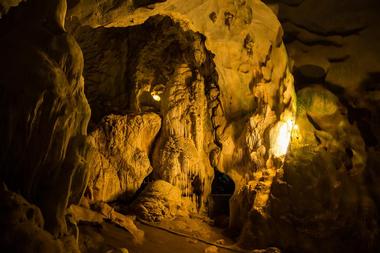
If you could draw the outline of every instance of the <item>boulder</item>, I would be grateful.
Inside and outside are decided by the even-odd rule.
[[[146,187],[139,196],[132,204],[132,208],[135,212],[137,216],[144,220],[152,222],[157,222],[163,219],[169,219],[173,218],[177,215],[187,215],[186,207],[182,206],[184,205],[181,195],[181,191],[178,187],[174,186],[167,182],[162,180],[157,180],[147,185]]]
[[[119,198],[130,199],[140,187],[144,179],[152,172],[152,168],[149,158],[149,152],[161,125],[161,119],[156,113],[146,113],[139,115],[110,115],[105,117],[100,124],[90,135],[92,139],[91,145],[95,151],[93,166],[88,168],[91,174],[87,188],[87,197],[93,201],[111,201]]]
[[[4,185],[0,185],[0,208],[1,212],[0,223],[0,230],[2,231],[2,235],[0,239],[0,252],[17,252],[28,253],[39,252],[43,253],[54,252],[61,253],[65,252],[78,253],[80,252],[78,247],[75,243],[75,238],[71,236],[67,236],[57,240],[52,234],[44,230],[44,219],[40,210],[37,206],[31,204],[20,195],[10,191]]]

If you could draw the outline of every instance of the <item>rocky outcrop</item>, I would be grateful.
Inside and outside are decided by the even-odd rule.
[[[31,252],[29,253],[39,252],[43,253],[54,252],[60,253],[67,252],[78,253],[80,252],[73,236],[67,236],[58,240],[51,235],[51,234],[44,230],[44,219],[40,210],[37,206],[33,205],[28,202],[20,195],[8,190],[5,185],[0,185],[0,208],[1,212],[0,223],[0,228],[2,232],[2,235],[0,239],[0,248],[1,252]]]
[[[181,196],[181,191],[178,187],[174,186],[167,182],[162,180],[158,180],[149,184],[142,192],[137,200],[132,203],[132,208],[136,213],[139,217],[147,221],[154,222],[158,222],[164,219],[170,219],[175,217],[179,215],[186,216],[187,214],[186,204],[183,200]]]
[[[179,187],[186,198],[192,200],[193,204],[190,208],[195,212],[205,209],[206,196],[210,193],[213,170],[209,161],[209,151],[216,147],[213,136],[214,130],[210,118],[207,104],[208,98],[206,94],[212,85],[213,108],[219,105],[215,94],[218,90],[215,83],[210,84],[216,78],[212,56],[205,48],[202,36],[186,28],[182,21],[175,21],[168,17],[160,16],[155,16],[140,26],[124,28],[100,28],[80,27],[74,32],[83,49],[86,63],[85,76],[87,83],[86,93],[95,112],[92,118],[94,125],[98,120],[98,116],[113,112],[122,113],[130,112],[139,113],[152,111],[162,116],[162,127],[152,154],[152,164],[155,169],[152,177],[156,179],[163,179]],[[113,37],[113,43],[104,42],[107,37]],[[113,60],[116,55],[119,61]],[[94,37],[97,42],[93,44]],[[221,113],[219,106],[219,118]]]
[[[12,190],[19,192],[27,199],[40,207],[45,219],[47,229],[57,235],[66,233],[66,225],[64,219],[65,207],[70,203],[79,201],[84,189],[87,175],[85,161],[91,160],[86,138],[87,125],[90,113],[90,109],[83,91],[83,59],[81,50],[73,37],[64,31],[64,19],[66,11],[66,1],[47,2],[41,1],[29,1],[12,10],[1,20],[0,43],[1,52],[0,67],[0,99],[1,103],[0,114],[0,140],[2,144],[0,150],[0,172],[2,178]]]
[[[380,51],[380,47],[378,42],[380,34],[378,12],[380,5],[378,1],[372,0],[359,1],[346,0],[338,2],[326,1],[303,0],[294,5],[289,5],[288,1],[268,1],[277,5],[278,15],[283,24],[285,35],[285,39],[290,57],[293,58],[296,83],[296,88],[301,88],[314,83],[322,84],[339,98],[347,108],[350,122],[356,122],[367,146],[375,152],[379,145],[379,95],[379,78],[380,66],[377,55]]]
[[[115,211],[112,207],[105,203],[98,203],[92,207],[96,210],[94,210],[82,206],[72,205],[69,207],[68,212],[69,215],[74,224],[81,222],[88,222],[94,224],[100,225],[106,221],[111,222],[123,228],[129,232],[133,237],[135,243],[141,244],[144,239],[144,231],[140,230],[134,223],[134,217],[124,215]]]
[[[24,3],[17,8],[21,12],[15,16],[12,8],[0,25],[1,46],[8,49],[4,54],[0,76],[2,101],[0,115],[5,120],[1,123],[1,175],[11,187],[39,205],[46,218],[48,229],[56,234],[66,232],[63,216],[68,204],[78,201],[87,186],[86,196],[95,202],[131,198],[149,173],[154,181],[138,196],[132,207],[144,220],[155,221],[193,212],[205,213],[215,170],[226,174],[235,182],[235,191],[230,201],[230,216],[229,227],[240,235],[240,245],[250,248],[278,246],[288,251],[321,252],[354,251],[367,252],[373,250],[378,236],[375,205],[379,206],[377,180],[380,174],[377,169],[378,139],[378,77],[377,46],[368,45],[367,41],[377,41],[378,29],[373,25],[378,19],[377,13],[349,0],[342,1],[349,11],[338,18],[333,14],[342,8],[339,2],[305,0],[281,0],[273,9],[283,21],[284,31],[270,9],[258,0],[240,1],[195,0],[184,3],[180,0],[154,1],[69,1],[71,9],[67,18],[69,31],[73,32],[83,50],[85,63],[84,75],[87,85],[85,92],[94,113],[91,119],[91,138],[85,137],[89,110],[83,91],[81,52],[75,40],[63,30],[64,2],[45,3],[40,11],[35,4]],[[284,35],[293,60],[289,60],[282,39]],[[298,90],[298,107],[293,85],[292,68]],[[372,7],[379,6],[371,0],[364,0]],[[28,18],[39,21],[23,25]],[[365,14],[369,24],[360,21]],[[370,188],[365,187],[366,180],[372,183]],[[21,29],[11,30],[9,24]]]
[[[134,31],[133,36],[125,35],[126,41],[133,37],[138,43],[136,58],[141,60],[134,63],[131,78],[126,78],[134,91],[130,101],[133,110],[157,110],[163,117],[162,129],[153,156],[154,178],[165,180],[179,187],[183,195],[193,201],[192,211],[204,211],[206,197],[209,193],[213,174],[213,168],[228,173],[238,187],[234,198],[233,227],[240,228],[252,206],[254,199],[258,199],[256,208],[265,209],[272,179],[282,162],[280,157],[284,155],[285,146],[281,152],[277,152],[276,142],[283,128],[287,133],[295,111],[295,95],[293,91],[293,81],[289,71],[287,57],[282,41],[282,29],[275,17],[266,6],[259,1],[236,1],[220,4],[215,1],[192,1],[185,5],[179,1],[173,0],[139,9],[128,8],[128,3],[123,3],[110,11],[106,11],[99,15],[84,15],[80,10],[87,5],[81,1],[70,10],[69,19],[74,32],[87,29],[79,27],[89,26],[98,31],[109,34],[119,31],[115,36],[115,41],[121,41],[120,31]],[[248,187],[251,200],[247,202],[241,194],[250,182],[252,187]],[[159,94],[159,103],[152,102],[153,96]],[[132,48],[123,47],[123,51],[136,52]],[[79,41],[83,41],[79,32],[75,32]],[[256,198],[255,192],[262,192]],[[247,208],[239,208],[247,203]],[[145,31],[142,39],[139,34]],[[100,26],[107,28],[95,28]]]
[[[152,145],[161,125],[161,119],[156,113],[147,113],[140,115],[128,115],[124,116],[118,115],[110,115],[104,118],[98,128],[90,134],[92,138],[91,144],[94,150],[92,166],[88,168],[91,174],[87,187],[86,196],[92,201],[112,201],[118,199],[130,199],[140,187],[144,179],[152,172],[152,168],[149,158],[149,153]]]
[[[366,161],[362,161],[364,178],[360,175],[362,182],[351,183],[356,186],[366,188],[359,196],[364,199],[372,198],[379,211],[380,203],[378,181],[380,175],[377,164],[378,160],[380,138],[379,107],[379,77],[380,67],[377,55],[380,50],[378,41],[380,33],[378,12],[380,8],[379,2],[372,0],[358,1],[346,0],[337,2],[329,1],[302,0],[298,1],[272,0],[264,1],[271,4],[283,25],[285,34],[285,42],[290,56],[293,60],[296,90],[312,85],[319,84],[335,94],[345,109],[349,123],[356,125],[365,143]],[[344,146],[352,140],[352,136],[358,136],[358,133],[352,133],[348,136],[346,132],[346,139],[339,140],[334,146]],[[352,168],[353,161],[345,156],[338,156],[337,162]],[[363,251],[378,251],[380,245],[372,245],[367,249],[359,249]],[[347,151],[350,157],[356,155],[356,151],[351,152],[349,147]],[[340,127],[336,124],[331,126],[332,130]],[[375,212],[373,206],[364,208]],[[375,224],[372,213],[369,219]],[[325,121],[337,122],[332,119],[326,119]],[[309,140],[316,138],[311,134]],[[373,237],[368,235],[367,240]],[[371,233],[377,229],[371,229]]]
[[[211,191],[211,184],[213,173],[208,157],[210,146],[214,145],[211,134],[212,129],[208,116],[206,95],[205,94],[205,86],[203,78],[199,75],[192,81],[194,73],[187,65],[178,66],[174,73],[174,79],[167,83],[162,97],[161,112],[163,115],[163,125],[162,130],[153,154],[153,159],[155,168],[154,173],[155,178],[162,179],[180,188],[183,196],[191,199],[193,206],[189,208],[194,212],[205,210],[205,206],[206,198]]]
[[[306,252],[321,252],[352,251],[352,249],[363,252],[369,252],[373,249],[378,233],[375,206],[369,195],[364,182],[364,175],[367,157],[364,142],[356,125],[352,125],[347,118],[347,110],[332,93],[320,86],[315,86],[302,89],[296,94],[298,103],[296,124],[292,132],[292,140],[289,153],[283,167],[274,178],[269,199],[270,206],[268,216],[264,219],[258,214],[252,213],[243,235],[247,237],[246,241],[251,238],[254,245],[277,245],[281,248],[288,250],[300,250]]]
[[[19,5],[22,1],[23,0],[1,0],[0,3],[0,18],[6,14],[12,7],[15,7]]]

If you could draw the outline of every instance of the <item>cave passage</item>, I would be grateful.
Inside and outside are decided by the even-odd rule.
[[[210,218],[214,218],[216,220],[221,218],[219,217],[225,217],[225,218],[229,217],[229,201],[235,189],[235,185],[232,179],[227,175],[216,170],[215,169],[215,174],[214,179],[212,183],[212,191],[209,198],[209,214]]]

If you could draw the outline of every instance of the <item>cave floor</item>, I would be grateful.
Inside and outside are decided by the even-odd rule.
[[[224,240],[223,245],[233,245],[233,241],[224,235],[222,229],[208,225],[209,224],[197,219],[181,218],[174,221],[164,221],[159,224],[161,228],[149,225],[136,221],[136,224],[139,229],[143,230],[145,234],[143,243],[135,243],[130,233],[123,229],[111,223],[105,223],[96,226],[89,224],[82,224],[79,226],[80,232],[80,243],[82,252],[89,252],[93,253],[102,252],[124,252],[120,250],[124,248],[130,253],[172,253],[176,252],[183,253],[188,253],[205,252],[205,249],[213,245],[211,245],[193,238],[199,238],[214,243],[220,240]],[[218,247],[218,253],[237,252],[233,250]],[[182,236],[178,234],[170,232],[168,230],[187,235],[190,237]]]

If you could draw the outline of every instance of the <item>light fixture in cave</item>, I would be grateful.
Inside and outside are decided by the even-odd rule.
[[[157,94],[152,94],[152,96],[154,100],[159,102],[161,99],[161,97]]]
[[[285,121],[279,121],[274,129],[274,136],[272,144],[271,142],[272,151],[273,155],[277,157],[281,157],[286,155],[291,138],[292,130],[295,125],[293,119],[289,119]]]
[[[159,84],[154,86],[151,92],[151,95],[154,100],[158,102],[161,101],[161,96],[159,96],[163,94],[163,89],[164,91],[165,86],[161,84]]]

